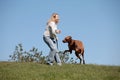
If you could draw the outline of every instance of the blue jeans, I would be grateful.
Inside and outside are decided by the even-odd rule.
[[[56,42],[53,40],[55,39],[53,39],[48,36],[43,36],[43,39],[46,44],[47,44],[50,49],[50,52],[48,56],[48,63],[53,63],[54,61],[54,59],[57,63],[61,63],[61,62],[60,58],[58,54],[59,51],[58,51]]]

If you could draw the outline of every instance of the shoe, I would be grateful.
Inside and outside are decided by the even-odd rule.
[[[57,63],[58,66],[62,66],[62,63]]]
[[[47,63],[47,65],[53,66],[53,63]]]
[[[50,66],[53,66],[53,63],[49,63]]]

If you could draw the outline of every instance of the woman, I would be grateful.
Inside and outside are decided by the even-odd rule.
[[[46,29],[45,30],[43,37],[44,42],[47,44],[50,49],[50,54],[49,52],[47,64],[52,65],[53,65],[53,63],[55,60],[60,67],[62,65],[61,62],[60,58],[58,54],[59,50],[58,52],[57,45],[58,47],[57,42],[57,38],[58,40],[57,35],[58,34],[62,33],[61,32],[61,31],[57,29],[57,25],[59,21],[59,15],[57,13],[53,13],[50,19],[48,20]]]

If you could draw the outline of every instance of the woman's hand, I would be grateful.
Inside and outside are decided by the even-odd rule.
[[[61,33],[61,30],[55,30],[56,33],[59,34]]]

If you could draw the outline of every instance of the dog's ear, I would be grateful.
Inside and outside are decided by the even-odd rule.
[[[69,36],[70,39],[73,39],[71,38],[73,37]]]

